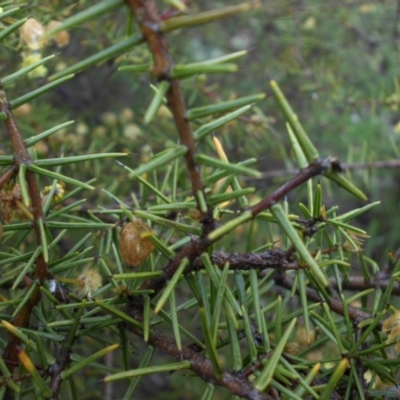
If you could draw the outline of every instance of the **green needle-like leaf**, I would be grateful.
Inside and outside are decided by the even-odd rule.
[[[79,323],[80,323],[83,312],[84,312],[87,301],[86,299],[83,299],[76,313],[75,313],[73,322],[69,330],[67,338],[64,345],[67,350],[70,350],[72,347],[78,327]]]
[[[80,162],[91,161],[109,158],[125,157],[129,154],[125,153],[105,153],[103,154],[91,154],[79,156],[66,157],[42,159],[35,160],[34,164],[40,166],[54,166],[70,164],[74,164]]]
[[[178,318],[178,312],[176,304],[175,296],[175,292],[176,291],[172,290],[169,297],[169,302],[171,318],[174,336],[177,347],[180,352],[182,349],[182,343],[181,339],[179,323]]]
[[[182,275],[189,262],[188,258],[184,258],[179,265],[173,276],[162,293],[162,294],[157,303],[155,309],[154,308],[155,313],[158,313],[164,305],[172,291],[175,290],[175,287]]]
[[[39,227],[41,242],[42,251],[44,260],[47,264],[49,260],[47,240],[44,223],[42,218],[39,218],[37,222]]]
[[[31,71],[44,64],[49,60],[55,57],[54,55],[51,55],[40,60],[18,71],[1,79],[1,82],[3,86],[9,85],[10,84],[14,82],[28,74]]]
[[[289,135],[289,137],[294,154],[299,169],[301,169],[305,168],[308,164],[307,159],[295,134],[289,123],[286,123],[286,127]]]
[[[190,361],[181,361],[181,362],[170,364],[166,364],[159,366],[155,366],[143,368],[139,368],[110,375],[104,378],[104,382],[111,382],[123,379],[126,379],[139,376],[151,374],[156,374],[162,372],[167,372],[181,370],[190,368]]]
[[[219,227],[210,233],[207,236],[210,241],[213,242],[230,232],[234,230],[237,226],[241,225],[246,222],[252,219],[253,217],[251,212],[249,211],[245,211],[239,217],[232,219],[234,220],[229,221],[220,227]]]
[[[336,368],[325,387],[324,391],[321,394],[319,398],[321,400],[328,400],[335,389],[337,384],[342,376],[346,371],[350,364],[348,359],[346,357],[341,360],[341,361]]]
[[[89,8],[66,19],[60,24],[56,26],[50,30],[46,32],[47,36],[51,36],[58,32],[62,30],[67,30],[74,26],[79,25],[89,20],[94,19],[119,7],[124,5],[124,0],[105,0]]]
[[[18,180],[20,187],[22,200],[25,207],[29,207],[30,205],[30,197],[29,197],[27,185],[25,176],[26,172],[26,166],[27,165],[23,164],[20,167],[18,176]]]
[[[2,374],[6,380],[6,384],[12,391],[16,393],[20,393],[21,389],[17,384],[13,381],[11,373],[7,367],[6,363],[4,361],[3,357],[0,357],[0,370]]]
[[[50,398],[52,395],[52,391],[47,385],[31,360],[25,351],[19,350],[17,355],[22,364],[25,368],[30,374],[32,376],[33,380],[39,389],[44,399]]]
[[[229,122],[237,118],[246,112],[251,108],[251,105],[246,105],[232,112],[221,117],[201,126],[201,127],[194,132],[194,136],[196,140],[200,140]]]
[[[209,165],[218,168],[224,169],[231,173],[242,174],[257,178],[259,178],[263,175],[259,171],[249,168],[243,166],[238,164],[233,164],[211,157],[207,156],[203,154],[200,154],[195,157],[196,161],[202,164]]]
[[[69,121],[64,123],[63,123],[45,131],[37,135],[31,137],[25,140],[25,143],[27,147],[29,147],[48,137],[52,134],[74,123],[76,121]]]
[[[118,343],[117,343],[100,350],[94,354],[85,358],[83,361],[79,362],[68,369],[64,371],[60,374],[61,379],[64,380],[68,378],[68,377],[86,367],[92,363],[95,360],[119,348],[120,344]]]
[[[153,119],[162,103],[167,92],[170,86],[169,82],[165,80],[163,80],[159,85],[157,88],[156,93],[151,102],[147,110],[146,111],[144,118],[144,123],[146,124],[150,123],[152,119]]]
[[[184,146],[178,146],[172,149],[169,149],[162,154],[152,158],[149,162],[141,165],[134,170],[132,170],[124,165],[124,168],[130,171],[130,176],[133,177],[146,173],[164,165],[182,156],[187,152],[187,148]]]
[[[381,201],[377,201],[372,203],[366,205],[366,206],[359,208],[353,210],[341,215],[334,218],[331,220],[338,220],[344,223],[346,223],[352,219],[356,218],[357,217],[365,212],[378,205],[381,204]]]
[[[0,42],[16,30],[21,26],[27,21],[27,17],[23,19],[16,22],[4,29],[0,32]]]
[[[67,81],[74,77],[74,74],[70,74],[41,87],[35,90],[16,99],[10,101],[10,103],[11,107],[15,109],[37,97],[57,86]]]
[[[95,303],[103,309],[109,312],[110,312],[117,317],[119,317],[124,321],[131,324],[136,326],[142,329],[143,325],[139,322],[129,316],[112,305],[111,305],[99,300],[96,300]]]
[[[208,74],[213,73],[211,74],[222,73],[232,73],[237,72],[238,68],[236,64],[229,63],[225,64],[220,64],[198,65],[189,65],[191,64],[183,65],[176,65],[173,69],[171,74],[173,78],[177,78],[182,79],[195,75],[200,74]]]
[[[12,8],[6,11],[1,12],[0,15],[0,20],[2,20],[7,17],[13,14],[19,10],[21,8],[19,7],[14,7],[16,8]]]
[[[318,183],[315,190],[314,198],[313,213],[313,217],[315,218],[319,218],[321,213],[322,205],[323,207],[322,196],[322,189],[320,183]]]
[[[210,327],[210,323],[207,317],[206,311],[204,307],[200,307],[199,310],[201,323],[202,325],[202,329],[205,340],[207,351],[212,363],[216,377],[219,378],[222,376],[222,367],[221,362],[219,358],[215,344],[213,343],[212,334]]]
[[[269,358],[260,374],[256,380],[255,387],[260,391],[264,391],[268,387],[272,380],[277,366],[281,356],[297,321],[295,317],[289,325],[282,336],[275,349],[271,357]]]
[[[306,133],[303,128],[296,115],[276,82],[272,80],[270,83],[270,85],[278,102],[294,133],[300,146],[304,153],[308,163],[312,163],[315,160],[319,158],[319,154],[317,150],[314,146]]]
[[[29,165],[28,169],[40,175],[46,176],[54,179],[58,180],[83,188],[91,190],[92,190],[96,189],[94,187],[85,183],[58,173],[52,172],[42,168],[41,168],[36,165],[33,164]]]
[[[53,81],[60,78],[70,74],[74,74],[81,71],[86,69],[94,65],[107,60],[111,58],[115,57],[122,53],[126,50],[142,42],[142,35],[133,35],[125,39],[119,41],[112,46],[101,51],[79,62],[75,63],[69,67],[49,77],[49,81]]]
[[[15,279],[13,285],[11,289],[15,290],[22,281],[33,266],[38,256],[41,252],[41,247],[37,247],[33,254],[31,256],[28,261],[24,267]]]
[[[350,193],[364,201],[368,201],[368,199],[366,195],[360,190],[356,187],[346,178],[340,173],[336,171],[332,170],[329,170],[325,175],[327,178],[333,181]]]
[[[318,265],[309,252],[293,227],[290,221],[287,216],[283,210],[282,206],[278,203],[271,207],[271,211],[274,216],[279,224],[283,229],[288,236],[290,240],[306,263],[314,276],[322,285],[324,287],[328,286],[328,282],[326,277]]]
[[[231,6],[209,11],[186,16],[180,16],[163,21],[159,24],[161,31],[168,32],[174,30],[188,27],[192,27],[197,25],[211,22],[217,20],[235,15],[239,13],[245,12],[249,10],[253,7],[253,3],[243,3],[243,4]]]
[[[225,112],[248,105],[250,105],[259,101],[263,100],[266,96],[263,92],[259,94],[256,94],[247,96],[233,100],[214,104],[195,108],[188,110],[186,115],[187,119],[191,120],[201,118],[206,116]]]

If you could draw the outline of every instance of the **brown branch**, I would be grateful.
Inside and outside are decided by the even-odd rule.
[[[317,303],[322,302],[320,303],[326,302],[331,310],[337,313],[337,314],[344,315],[344,309],[341,300],[331,297],[326,300],[326,299],[321,298],[317,291],[309,287],[306,287],[306,295],[308,299]],[[347,306],[348,313],[351,320],[356,323],[359,323],[374,316],[357,308],[351,306]],[[294,280],[283,274],[279,273],[275,275],[274,279],[277,285],[292,291],[294,284]],[[299,294],[299,290],[297,288],[295,293]],[[382,327],[378,324],[378,330]]]
[[[344,170],[372,169],[380,169],[389,168],[387,169],[396,168],[400,168],[400,160],[396,159],[394,160],[390,160],[371,162],[367,162],[353,163],[349,164],[343,163],[341,165]],[[245,178],[249,180],[260,179],[268,179],[289,176],[287,175],[292,175],[298,172],[298,169],[291,168],[291,169],[278,170],[274,171],[266,172],[263,173],[261,178]]]
[[[250,400],[274,400],[268,394],[259,392],[245,377],[240,374],[236,374],[226,371],[224,371],[220,379],[216,377],[211,361],[191,348],[184,346],[179,350],[174,339],[157,330],[153,330],[149,338],[148,343],[161,349],[171,356],[180,361],[185,360],[190,361],[190,369],[203,379],[203,380],[226,388],[233,394],[242,398]],[[129,326],[130,330],[138,336],[142,336],[143,332],[138,328],[134,326]]]
[[[57,358],[57,362],[50,368],[50,376],[51,378],[49,386],[53,393],[52,394],[51,400],[57,400],[59,395],[60,388],[62,383],[61,374],[70,362],[70,350],[63,346],[60,350],[59,354]]]
[[[349,30],[354,36],[362,41],[372,50],[376,49],[379,46],[380,42],[376,39],[373,38],[360,28],[354,25],[351,25],[347,27]]]
[[[169,47],[166,37],[161,31],[159,27],[161,20],[158,14],[156,6],[153,0],[126,0],[136,18],[144,37],[148,44],[152,54],[154,62],[154,66],[152,72],[154,76],[161,80],[167,80],[170,84],[167,94],[168,104],[172,112],[181,143],[186,146],[187,150],[185,157],[193,193],[197,201],[198,209],[201,210],[200,201],[198,200],[199,192],[205,200],[206,197],[202,180],[194,159],[195,151],[195,143],[192,128],[186,117],[187,110],[179,79],[172,79],[170,76],[173,66],[173,62],[169,52]],[[212,217],[212,208],[209,206],[207,211],[203,217],[203,226],[206,231],[212,230],[214,226],[214,220]]]
[[[0,112],[6,113],[7,117],[5,122],[6,128],[12,145],[14,156],[14,165],[13,172],[18,170],[21,165],[28,167],[33,162],[29,154],[13,115],[2,86],[0,86]],[[44,220],[44,216],[41,201],[40,192],[36,182],[35,175],[27,169],[26,174],[26,180],[34,219],[32,225],[36,235],[36,241],[38,247],[42,245],[40,230],[38,223],[39,220]],[[25,305],[16,316],[13,322],[14,326],[19,327],[26,327],[29,323],[30,316],[33,308],[40,301],[40,293],[39,286],[37,285],[30,298]],[[11,334],[8,342],[3,354],[3,357],[8,368],[11,372],[18,360],[18,347],[20,344],[20,339]],[[41,283],[51,277],[42,253],[36,258],[35,278]],[[6,398],[13,398],[13,392],[7,388]],[[13,174],[8,172],[10,179]],[[37,283],[31,282],[30,286]]]
[[[223,269],[227,262],[229,264],[229,270],[249,270],[251,269],[260,270],[272,268],[278,268],[281,270],[286,269],[289,265],[285,258],[285,252],[278,248],[273,249],[257,253],[252,252],[246,253],[236,253],[224,254],[220,252],[213,252],[210,257],[212,263]],[[205,269],[200,259],[196,259],[193,266],[196,269]]]
[[[351,276],[347,278],[342,280],[340,286],[343,290],[356,291],[360,291],[372,288],[377,289],[386,290],[389,284],[389,278],[380,278],[379,274],[372,278],[371,281],[366,281],[363,276]],[[392,290],[392,294],[396,295],[400,295],[400,282],[395,282]],[[339,286],[335,279],[330,280],[330,285],[335,288],[338,288]]]
[[[250,208],[250,210],[253,216],[254,217],[261,212],[266,210],[269,208],[285,196],[291,191],[307,181],[311,178],[325,173],[331,167],[331,163],[338,160],[329,157],[328,158],[315,160],[314,162],[303,169],[293,178],[284,184],[274,192],[270,195],[265,198],[255,205]]]

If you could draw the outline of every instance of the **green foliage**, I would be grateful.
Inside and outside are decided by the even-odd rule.
[[[1,75],[0,116],[4,127],[0,161],[1,208],[0,277],[0,398],[186,398],[219,399],[235,396],[250,399],[389,398],[398,379],[399,317],[395,296],[399,294],[400,253],[376,254],[379,244],[365,252],[363,242],[386,225],[367,222],[381,202],[363,203],[376,198],[378,174],[367,170],[361,178],[345,172],[335,154],[349,163],[384,160],[399,156],[397,121],[392,121],[398,105],[398,84],[394,77],[392,47],[383,41],[388,29],[375,24],[374,17],[387,15],[386,4],[347,2],[352,12],[328,2],[308,2],[304,11],[295,3],[195,5],[187,15],[175,15],[186,9],[184,1],[166,1],[157,8],[169,7],[157,25],[151,16],[153,1],[104,0],[96,5],[33,2],[35,20],[27,19],[28,9],[3,2],[0,17],[0,38],[8,64]],[[283,164],[296,172],[283,181],[271,181],[267,174]],[[253,39],[247,24],[250,18],[253,36],[266,36],[265,45],[252,52],[246,51]],[[343,45],[351,36],[362,42],[356,54]],[[93,79],[101,90],[85,98],[85,84]],[[384,68],[388,71],[378,85],[369,76]],[[266,68],[273,79],[256,82]],[[371,31],[369,36],[358,27],[362,21]],[[384,128],[385,141],[373,138]],[[353,73],[362,58],[363,68]],[[397,19],[393,39],[397,42]],[[134,232],[124,229],[129,222]]]

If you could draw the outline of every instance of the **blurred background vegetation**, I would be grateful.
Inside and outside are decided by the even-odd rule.
[[[232,75],[198,76],[183,82],[188,108],[260,92],[267,92],[267,98],[253,107],[252,113],[224,127],[219,137],[232,163],[252,157],[258,158],[257,168],[266,173],[280,171],[279,176],[258,180],[243,180],[243,184],[255,185],[259,190],[254,196],[253,202],[270,192],[289,177],[283,170],[295,168],[284,120],[270,92],[268,81],[272,78],[278,81],[321,155],[337,155],[341,161],[349,164],[400,159],[400,86],[399,82],[400,14],[400,1],[268,0],[259,10],[188,30],[183,35],[178,31],[169,34],[172,55],[176,63],[201,61],[239,50],[249,49],[248,55],[239,61],[240,70]],[[90,69],[45,95],[16,110],[15,115],[25,138],[53,127],[56,121],[77,120],[75,124],[35,146],[40,158],[93,153],[125,151],[132,154],[123,162],[133,169],[148,159],[150,155],[176,143],[177,139],[169,111],[164,106],[159,110],[158,117],[149,125],[143,124],[143,116],[153,95],[148,84],[155,83],[150,75],[118,72],[118,67],[126,64],[150,62],[152,57],[145,44],[134,48],[129,54]],[[385,263],[387,251],[399,248],[398,226],[400,219],[400,168],[365,168],[349,171],[355,184],[367,193],[371,202],[381,199],[382,203],[356,221],[373,238],[365,242],[366,253],[379,263]],[[46,64],[50,75],[117,42],[127,34],[127,11],[120,9],[69,31],[62,46],[53,43],[41,49],[42,56],[58,53],[54,60]],[[136,181],[127,183],[125,170],[111,160],[63,167],[63,174],[79,177],[83,182],[97,176],[96,187],[105,189],[130,203],[132,189],[140,200],[141,189]],[[52,20],[62,20],[88,7],[90,1],[33,1],[28,4],[30,15],[45,25]],[[25,57],[19,33],[17,31],[3,46],[0,54],[1,75],[5,76],[19,68]],[[362,205],[342,190],[340,196],[334,195],[340,189],[324,180],[324,201],[327,206],[339,204],[341,214]],[[142,386],[142,394],[165,399],[170,397],[161,391],[166,382],[155,375],[147,378],[151,384]],[[9,90],[16,97],[43,84],[45,77],[36,77],[20,82]],[[194,12],[239,3],[241,1],[207,1],[191,2],[190,7]],[[237,250],[248,250],[247,232],[239,229],[236,236],[225,239],[226,247],[232,240]],[[190,380],[182,380],[180,373],[172,374],[169,386],[176,384],[183,393],[196,390]],[[109,197],[97,191],[87,195],[92,207],[113,205]],[[299,213],[298,202],[305,201],[305,190],[291,192],[289,200],[294,213]],[[273,239],[254,235],[253,249]],[[0,152],[10,154],[3,130]],[[86,396],[92,399],[99,395],[97,389],[89,387]],[[15,18],[27,16],[27,10],[23,8]],[[27,4],[15,0],[14,5]]]

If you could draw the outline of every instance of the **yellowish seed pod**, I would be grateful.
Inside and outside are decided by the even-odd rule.
[[[127,224],[121,229],[120,240],[120,255],[124,262],[130,267],[136,267],[143,263],[154,249],[154,245],[149,238],[151,234],[151,228],[146,223],[139,219],[135,219],[134,221]]]

